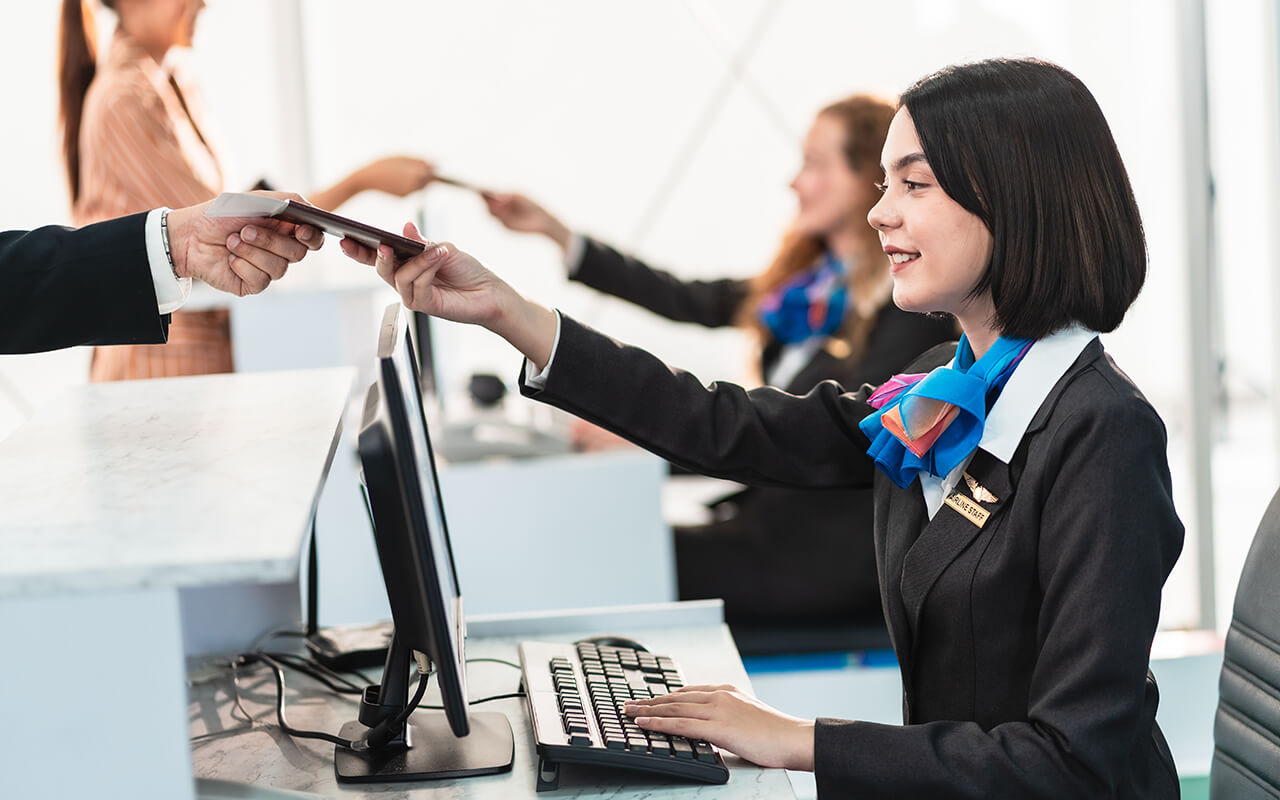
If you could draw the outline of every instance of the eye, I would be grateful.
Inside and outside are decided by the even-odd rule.
[[[915,181],[904,180],[903,183],[907,190],[908,191],[914,191],[925,188],[927,184]]]
[[[883,194],[887,191],[887,183],[883,182],[874,182],[873,185],[875,189],[879,192]]]

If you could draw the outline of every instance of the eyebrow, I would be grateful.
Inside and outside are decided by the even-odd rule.
[[[892,171],[899,172],[914,164],[921,163],[928,166],[928,161],[925,155],[921,152],[917,151],[903,156],[892,163]],[[888,172],[881,163],[882,171]]]

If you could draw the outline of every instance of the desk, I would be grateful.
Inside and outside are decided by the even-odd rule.
[[[288,738],[274,726],[274,680],[265,668],[241,675],[239,694],[242,703],[255,722],[251,727],[233,712],[234,696],[229,674],[222,672],[191,688],[190,734],[204,737],[192,746],[196,777],[260,783],[280,788],[348,798],[503,798],[535,796],[536,756],[523,699],[504,699],[473,708],[504,713],[513,727],[515,746],[513,771],[500,775],[406,784],[338,786],[333,773],[333,745],[318,741]],[[564,612],[536,612],[514,615],[468,618],[467,658],[492,657],[518,661],[517,642],[526,639],[567,641],[607,632],[633,636],[656,652],[674,656],[691,682],[729,682],[748,689],[750,684],[723,620],[718,600]],[[558,791],[538,795],[549,798],[604,796],[621,800],[659,795],[665,798],[750,798],[795,797],[786,774],[783,770],[766,770],[730,757],[731,777],[725,786],[706,786],[637,773],[564,765]],[[296,727],[334,732],[356,715],[355,699],[328,694],[312,680],[292,672],[287,678],[289,723]],[[469,694],[475,698],[515,691],[519,671],[500,664],[479,662],[468,665]],[[439,703],[433,682],[427,701]]]
[[[0,797],[44,797],[55,784],[60,797],[190,799],[193,789],[186,738],[182,593],[233,584],[238,596],[251,596],[259,587],[287,586],[297,609],[296,575],[311,516],[333,455],[354,371],[346,368],[266,374],[208,376],[79,386],[36,414],[0,445],[0,639],[5,657],[0,673]],[[256,623],[227,605],[219,616],[248,627]]]

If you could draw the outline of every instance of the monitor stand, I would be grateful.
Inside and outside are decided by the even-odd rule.
[[[358,753],[335,747],[335,771],[340,782],[360,783],[409,781],[454,778],[500,773],[511,770],[513,760],[513,733],[507,717],[499,712],[476,712],[468,714],[470,734],[460,739],[454,735],[443,712],[418,710],[407,721],[408,746]],[[369,729],[356,720],[342,726],[340,735],[345,738],[360,738]]]
[[[359,752],[335,745],[335,772],[338,781],[354,783],[392,782],[454,778],[505,772],[511,770],[514,754],[513,732],[506,715],[496,712],[468,712],[469,734],[463,737],[455,736],[444,712],[416,709],[407,719],[402,730],[383,747]],[[399,713],[408,704],[411,652],[394,634],[387,652],[381,685],[366,687],[357,719],[342,726],[340,737],[354,740],[361,739],[378,723]]]

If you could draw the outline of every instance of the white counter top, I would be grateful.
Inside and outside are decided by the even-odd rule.
[[[287,580],[296,573],[309,521],[338,439],[338,427],[356,373],[351,367],[301,371],[207,376],[89,385],[75,388],[39,412],[0,445],[0,595]]]

